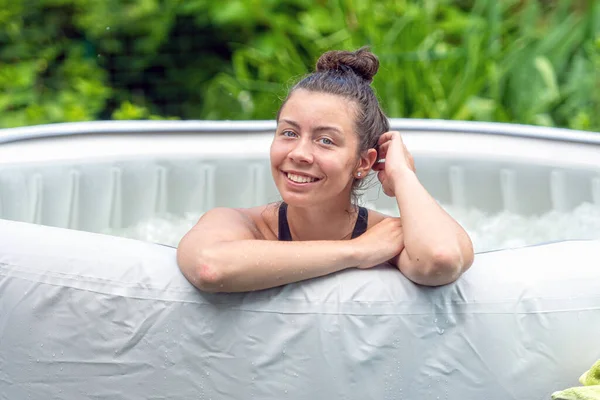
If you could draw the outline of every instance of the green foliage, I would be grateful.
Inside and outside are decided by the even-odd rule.
[[[107,73],[97,65],[96,61],[85,56],[85,50],[81,42],[69,40],[69,10],[61,7],[56,0],[41,14],[35,14],[25,2],[11,2],[0,7],[0,26],[4,27],[0,34],[0,113],[2,117],[1,126],[11,126],[66,121],[92,120],[103,110],[106,100],[111,96],[111,88],[105,85]]]
[[[388,116],[394,117],[502,121],[600,131],[600,3],[577,0],[456,0],[229,0],[225,2],[195,0],[0,0],[0,127],[79,120],[171,118],[194,119],[272,119],[291,85],[311,70],[320,54],[330,49],[355,49],[367,44],[379,57],[382,64],[373,84]]]
[[[209,104],[215,118],[238,115],[242,118],[272,118],[278,103],[274,99],[286,92],[274,83],[287,83],[290,78],[309,72],[319,54],[332,48],[355,49],[367,43],[379,57],[382,64],[374,85],[387,113],[392,117],[431,118],[497,121],[600,130],[600,79],[598,66],[600,33],[600,5],[596,2],[579,10],[575,1],[559,1],[546,9],[538,2],[475,0],[468,7],[460,8],[452,1],[407,1],[369,2],[347,1],[327,2],[325,7],[302,10],[296,16],[300,24],[285,22],[285,17],[268,19],[268,28],[251,39],[246,46],[233,53],[233,73],[216,76],[208,92],[219,98],[218,94],[233,93],[237,101],[233,106],[230,98]]]

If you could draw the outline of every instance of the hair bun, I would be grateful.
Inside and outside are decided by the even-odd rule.
[[[330,51],[323,54],[316,63],[316,72],[337,71],[343,71],[349,69],[368,83],[370,84],[379,67],[379,60],[366,46],[354,52],[344,51]]]

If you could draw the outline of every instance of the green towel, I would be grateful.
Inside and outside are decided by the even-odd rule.
[[[562,391],[552,393],[552,400],[600,400],[600,385],[595,385],[591,386],[574,387]]]
[[[554,392],[552,395],[552,400],[600,400],[600,359],[592,366],[592,368],[584,373],[578,380],[585,386],[581,387],[573,387],[562,391]]]
[[[600,385],[600,360],[598,360],[592,367],[591,369],[587,371],[580,377],[579,381],[585,386]]]

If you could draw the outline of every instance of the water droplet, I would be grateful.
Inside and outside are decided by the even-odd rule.
[[[63,349],[62,351],[61,349],[61,355],[65,354],[64,353]]]
[[[166,329],[166,333],[169,333],[169,329]],[[222,288],[222,285],[221,286]]]
[[[43,347],[45,345],[43,343],[39,346]]]
[[[39,358],[35,360],[37,361],[35,362],[39,362]]]
[[[208,372],[207,370],[206,375],[209,376],[210,374],[209,370]]]
[[[60,371],[63,371],[63,367],[62,368],[61,366]]]
[[[107,31],[111,29],[110,28],[108,25],[106,28]]]
[[[52,356],[55,357],[55,353],[53,353]]]
[[[434,323],[437,323],[438,321],[438,320],[436,317],[434,320]]]

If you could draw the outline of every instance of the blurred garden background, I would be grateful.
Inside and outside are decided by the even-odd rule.
[[[509,122],[600,131],[600,0],[586,0],[229,0],[0,0],[0,128],[61,122],[116,119],[272,119],[289,87],[312,69],[320,53],[333,49],[353,50],[368,44],[382,64],[373,84],[389,117],[471,120]]]

